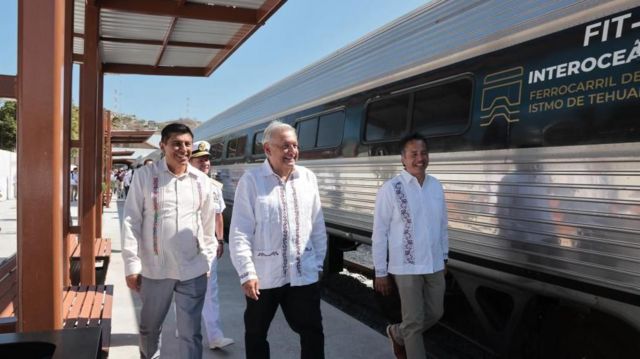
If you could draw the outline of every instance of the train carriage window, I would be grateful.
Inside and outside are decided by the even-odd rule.
[[[227,143],[227,151],[226,158],[233,158],[242,157],[244,154],[246,144],[247,140],[247,136],[243,136],[238,138],[230,139]]]
[[[319,117],[319,122],[316,147],[337,147],[342,141],[342,137],[344,129],[344,119],[345,115],[343,111],[339,111],[323,115]]]
[[[459,80],[431,87],[415,92],[414,99],[412,117],[412,130],[420,133],[426,136],[436,136],[458,134],[465,131],[468,126],[470,119],[470,111],[472,88],[472,83],[470,79]]]
[[[365,138],[366,141],[374,141],[395,139],[400,137],[406,129],[407,121],[407,115],[409,106],[410,94],[404,94],[396,96],[385,98],[370,103],[367,109],[366,119]]]
[[[262,155],[264,154],[264,150],[262,142],[264,135],[264,131],[262,131],[255,134],[253,144],[253,149],[252,153],[255,155]]]
[[[220,141],[212,142],[210,151],[212,160],[218,160],[222,158],[222,155],[224,146],[224,142],[222,140]]]
[[[314,118],[297,123],[298,140],[298,144],[301,150],[307,150],[311,149],[315,147],[317,131],[318,118]]]

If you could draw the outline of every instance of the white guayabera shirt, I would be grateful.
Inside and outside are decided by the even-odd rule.
[[[170,171],[163,159],[151,165],[140,168],[133,177],[129,193],[124,206],[124,219],[122,227],[122,253],[125,264],[125,275],[141,273],[145,277],[153,279],[174,279],[183,281],[194,278],[208,272],[217,248],[217,243],[214,238],[216,204],[214,200],[212,182],[208,176],[188,164],[186,173],[177,176]]]
[[[413,274],[428,274],[437,272],[444,269],[444,260],[448,258],[448,233],[447,228],[448,220],[443,188],[440,182],[434,177],[427,175],[422,187],[415,177],[403,170],[400,174],[385,183],[378,192],[376,199],[372,240],[372,252],[376,276],[383,277],[389,273],[402,275]]]
[[[302,166],[296,166],[286,182],[282,181],[273,171],[267,160],[260,166],[249,170],[241,177],[236,190],[230,229],[229,249],[232,261],[240,277],[241,284],[251,279],[258,279],[260,289],[278,288],[290,282],[293,287],[315,283],[322,268],[326,250],[326,231],[315,174]]]

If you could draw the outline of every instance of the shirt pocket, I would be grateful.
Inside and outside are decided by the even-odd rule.
[[[273,248],[275,249],[259,250],[253,250],[253,261],[259,279],[276,278],[283,276],[284,268],[285,265],[282,259],[282,248]]]

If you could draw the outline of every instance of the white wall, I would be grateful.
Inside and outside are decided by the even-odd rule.
[[[17,160],[16,153],[4,150],[0,150],[0,201],[16,198],[16,188]]]

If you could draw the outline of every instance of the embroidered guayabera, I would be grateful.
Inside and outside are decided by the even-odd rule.
[[[153,245],[154,253],[158,256],[158,233],[159,211],[158,195],[159,187],[159,179],[156,175],[153,178],[152,197],[154,213],[153,218]]]
[[[404,262],[410,264],[415,264],[414,251],[413,252],[414,242],[412,234],[412,221],[408,206],[408,200],[406,197],[403,186],[401,182],[396,182],[394,185],[395,194],[399,205],[401,218],[404,226],[403,237]]]
[[[295,236],[296,254],[296,268],[299,275],[302,275],[301,253],[300,234],[300,215],[297,194],[293,179],[291,181],[291,185],[293,197],[295,222],[296,228]]]
[[[285,182],[279,180],[279,188],[280,200],[281,204],[280,207],[280,212],[282,220],[282,250],[283,256],[282,267],[283,275],[287,275],[288,259],[288,245],[289,227],[288,214],[286,202]]]

